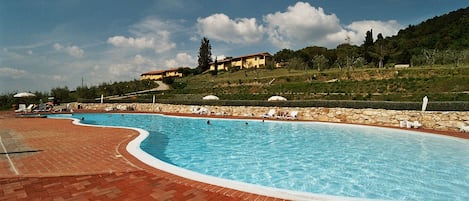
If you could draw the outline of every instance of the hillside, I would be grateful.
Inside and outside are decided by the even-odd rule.
[[[410,48],[409,47],[435,49],[455,49],[460,50],[469,48],[469,7],[468,7],[429,19],[415,26],[411,26],[399,32],[392,40],[396,40],[405,47]]]
[[[265,69],[258,69],[242,70],[235,72],[222,72],[216,76],[205,74],[176,79],[172,85],[174,89],[166,92],[162,95],[157,96],[161,99],[191,99],[196,100],[207,94],[214,94],[225,100],[265,100],[272,95],[282,95],[291,100],[373,100],[396,101],[421,101],[422,97],[426,95],[437,101],[469,101],[469,66],[458,68],[444,67],[396,69],[382,69],[370,68],[343,70],[333,69],[323,71],[311,70]]]
[[[409,63],[411,58],[417,54],[421,54],[424,49],[445,50],[456,50],[460,51],[469,49],[469,6],[449,13],[441,16],[437,16],[427,20],[417,25],[409,25],[406,29],[400,30],[396,36],[385,38],[386,43],[396,46],[398,54],[393,55],[391,59],[397,63]]]

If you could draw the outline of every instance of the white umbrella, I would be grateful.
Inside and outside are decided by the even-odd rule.
[[[272,96],[267,100],[270,101],[286,101],[288,100],[284,97],[280,96]]]
[[[201,99],[206,100],[218,100],[220,99],[216,96],[212,95],[209,95],[205,96]]]
[[[32,93],[26,92],[20,92],[22,93],[18,93],[13,96],[13,97],[18,98],[33,97],[37,96],[36,95]]]
[[[428,98],[426,95],[423,99],[422,107],[422,111],[423,113],[426,109],[428,102]]]

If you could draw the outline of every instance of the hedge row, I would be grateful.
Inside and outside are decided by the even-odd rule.
[[[276,107],[314,107],[337,108],[348,108],[363,109],[367,108],[397,110],[421,110],[422,103],[418,102],[402,102],[380,101],[367,101],[345,100],[316,100],[294,101],[273,102],[254,100],[219,100],[215,101],[201,100],[184,100],[160,99],[155,102],[166,104],[195,105],[228,106],[253,106]],[[456,101],[446,102],[429,102],[427,106],[427,111],[469,111],[469,102]],[[137,99],[135,100],[104,100],[105,103],[152,103],[152,99]],[[86,103],[98,103],[100,102],[92,99],[82,99],[77,102]]]

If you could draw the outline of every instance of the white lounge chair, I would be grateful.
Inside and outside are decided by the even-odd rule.
[[[469,132],[469,125],[467,126],[463,124],[461,124],[460,131],[460,132],[467,133]]]
[[[18,109],[14,111],[17,112],[25,112],[26,110],[26,105],[24,104],[19,104],[18,107]]]
[[[199,114],[210,114],[210,113],[209,109],[205,107],[201,107],[199,111]]]
[[[191,113],[196,114],[197,114],[200,108],[200,107],[195,106],[191,106]]]
[[[293,111],[287,115],[286,118],[287,119],[294,120],[298,119],[298,111]]]
[[[412,128],[413,127],[413,123],[409,121],[405,121],[406,123],[406,128]]]
[[[271,109],[266,113],[264,114],[260,117],[267,118],[274,118],[275,117],[275,113],[276,113],[275,109]]]
[[[401,121],[400,122],[400,127],[402,128],[406,127],[407,123],[407,121],[405,120]]]
[[[26,109],[26,112],[32,112],[34,107],[34,104],[30,104]]]
[[[422,127],[422,124],[418,121],[414,121],[412,124],[413,128],[418,128]]]

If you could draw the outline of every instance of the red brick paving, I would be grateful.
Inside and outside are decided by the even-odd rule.
[[[71,124],[71,120],[61,120],[42,118],[15,118],[11,112],[0,112],[0,135],[8,152],[17,152],[9,155],[20,175],[15,174],[5,154],[0,154],[0,200],[143,200],[281,200],[279,199],[246,193],[213,185],[205,184],[187,179],[155,169],[144,164],[126,152],[125,147],[129,141],[138,135],[137,131],[113,128],[84,127]],[[5,151],[0,147],[0,153]],[[20,151],[34,151],[22,153]]]
[[[86,127],[73,125],[70,120],[36,119],[15,118],[13,112],[0,112],[0,135],[8,151],[38,151],[34,152],[17,153],[9,155],[20,175],[16,175],[4,154],[0,154],[0,201],[7,200],[195,200],[281,200],[279,199],[246,193],[239,191],[193,181],[152,168],[136,159],[125,150],[127,143],[138,135],[136,131],[123,129],[109,128]],[[444,132],[426,129],[412,130],[417,131],[423,131],[469,139],[469,135],[456,132]],[[0,153],[5,151],[0,147]]]

